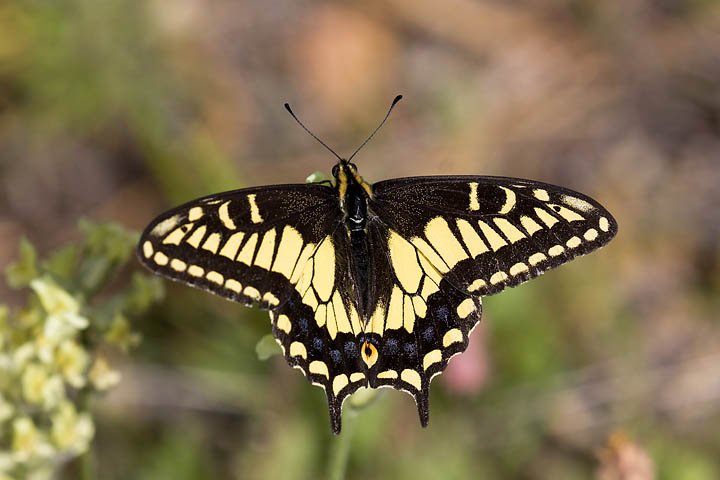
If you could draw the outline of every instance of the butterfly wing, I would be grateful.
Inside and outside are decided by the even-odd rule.
[[[506,287],[515,286],[576,257],[601,247],[615,235],[617,228],[615,220],[600,204],[585,195],[560,187],[532,181],[499,177],[456,176],[452,177],[419,177],[383,181],[373,186],[374,198],[370,200],[368,234],[375,267],[372,316],[366,329],[380,352],[376,365],[368,371],[368,382],[371,387],[386,385],[409,392],[415,398],[422,425],[428,423],[428,393],[431,379],[445,369],[450,358],[466,349],[470,332],[481,318],[481,296],[494,294]]]
[[[373,186],[375,197],[370,206],[382,220],[413,244],[453,286],[472,295],[492,295],[507,287],[515,286],[573,259],[603,246],[618,232],[615,220],[604,207],[590,197],[565,188],[539,182],[505,177],[470,176],[449,176],[445,177],[417,177],[383,181]]]
[[[255,303],[266,309],[275,308],[288,299],[306,262],[320,243],[342,221],[342,213],[338,207],[334,191],[329,187],[313,184],[301,184],[242,189],[201,198],[164,213],[151,222],[142,235],[138,247],[138,257],[147,268],[165,277],[207,290],[228,299],[248,305]]]
[[[245,304],[257,303],[259,307],[270,310],[273,332],[289,364],[302,370],[310,382],[323,387],[327,395],[333,432],[339,433],[341,405],[345,398],[367,382],[360,360],[357,336],[361,330],[358,313],[352,295],[353,289],[348,266],[349,241],[342,225],[343,216],[335,191],[323,185],[307,184],[249,188],[201,198],[162,214],[149,225],[139,240],[138,256],[144,265],[162,276],[210,291],[225,298]]]

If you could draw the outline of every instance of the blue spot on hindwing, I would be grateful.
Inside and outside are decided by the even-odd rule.
[[[336,365],[340,363],[342,359],[342,356],[340,351],[336,349],[334,349],[329,352],[330,357],[334,363]]]

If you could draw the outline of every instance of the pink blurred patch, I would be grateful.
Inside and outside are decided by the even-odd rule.
[[[471,333],[469,345],[465,352],[451,359],[447,368],[441,377],[440,377],[450,391],[457,394],[466,395],[476,393],[482,389],[489,377],[490,371],[489,358],[486,346],[486,329],[484,323],[480,323]]]

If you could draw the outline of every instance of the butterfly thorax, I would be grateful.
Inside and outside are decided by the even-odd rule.
[[[356,287],[356,299],[361,317],[365,319],[366,308],[369,304],[369,249],[366,230],[367,220],[368,199],[373,197],[371,186],[358,175],[355,165],[345,161],[340,161],[333,170],[340,204],[344,214],[344,224],[350,240],[351,248],[350,254],[351,260],[351,271]]]

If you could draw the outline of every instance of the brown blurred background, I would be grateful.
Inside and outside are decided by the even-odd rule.
[[[22,234],[46,252],[77,236],[77,219],[114,220],[138,231],[161,210],[202,195],[252,185],[301,182],[315,170],[329,171],[334,159],[294,123],[282,106],[287,100],[304,123],[342,155],[350,153],[375,128],[395,94],[405,95],[381,133],[355,158],[363,176],[371,182],[399,176],[446,174],[489,174],[529,178],[577,189],[601,201],[618,219],[620,233],[609,246],[532,282],[485,300],[485,318],[471,345],[432,386],[430,428],[421,430],[410,396],[390,391],[360,414],[348,466],[348,478],[720,479],[720,248],[720,2],[713,0],[489,0],[328,2],[314,1],[239,2],[226,0],[68,0],[61,2],[19,0],[0,4],[0,266],[13,260]],[[258,361],[254,344],[270,330],[266,313],[237,306],[179,285],[168,285],[168,298],[135,327],[145,336],[142,346],[122,361],[123,383],[95,407],[97,426],[95,453],[102,478],[258,478],[308,479],[324,477],[335,440],[330,434],[324,395],[278,358]],[[18,294],[2,285],[0,293],[12,304]]]

